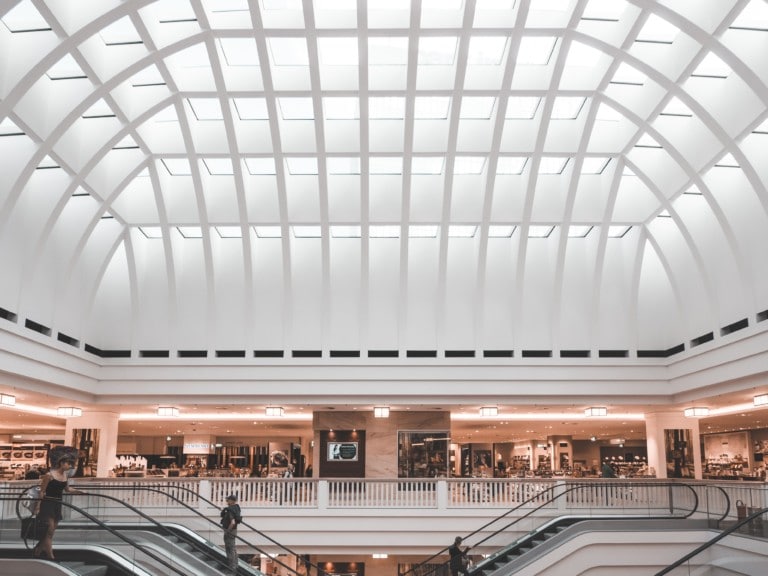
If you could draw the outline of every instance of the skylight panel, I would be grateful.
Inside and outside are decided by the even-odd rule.
[[[693,117],[692,110],[677,97],[673,97],[659,115],[666,116]]]
[[[0,136],[9,136],[22,135],[25,133],[12,121],[7,117],[0,120]]]
[[[357,0],[315,0],[314,2],[317,8],[323,10],[355,10],[357,5]]]
[[[318,39],[318,45],[319,61],[321,65],[336,66],[357,66],[359,63],[357,37],[322,37]]]
[[[215,229],[219,236],[223,239],[235,239],[242,238],[242,228],[239,226],[216,226]]]
[[[422,0],[422,10],[449,10],[454,11],[460,9],[464,0]]]
[[[459,175],[478,175],[482,174],[486,161],[486,156],[456,156],[454,163],[454,174]]]
[[[671,215],[667,209],[664,209],[657,214],[657,218],[671,218]]]
[[[161,0],[154,3],[152,7],[159,22],[164,24],[173,23],[196,21],[196,16],[189,2],[185,2],[176,0]]]
[[[445,160],[445,156],[433,156],[431,157],[417,156],[412,157],[411,171],[413,175],[436,175],[442,173]]]
[[[48,155],[46,155],[40,162],[37,167],[37,169],[51,169],[60,168],[59,162],[57,162]]]
[[[190,98],[187,100],[194,115],[197,120],[206,121],[223,120],[223,115],[219,101],[217,98]]]
[[[556,44],[556,37],[524,36],[521,40],[516,61],[518,65],[548,65]]]
[[[517,0],[476,0],[476,10],[512,10],[515,6]]]
[[[544,11],[564,11],[570,6],[570,0],[530,0],[531,10]]]
[[[611,21],[618,21],[626,10],[627,4],[624,0],[589,0],[582,15],[582,19],[588,20]]]
[[[609,226],[608,233],[608,238],[622,238],[628,233],[632,226],[611,225],[613,226]]]
[[[414,115],[415,119],[447,119],[450,108],[451,97],[423,96],[415,98],[414,107]]]
[[[768,3],[761,0],[754,0],[747,4],[738,16],[734,20],[730,27],[734,29],[739,29],[761,31],[768,31]]]
[[[71,54],[67,54],[63,57],[46,72],[47,76],[52,80],[77,79],[87,78],[87,76]]]
[[[542,225],[531,225],[528,229],[528,238],[548,238],[554,230],[555,227],[551,225],[550,226]]]
[[[505,119],[533,119],[535,115],[541,100],[541,97],[528,97],[512,96],[508,98],[505,114]]]
[[[368,65],[406,65],[408,61],[408,37],[370,37],[368,40]]]
[[[322,98],[324,114],[326,120],[355,120],[360,118],[360,103],[358,97],[326,97]]]
[[[317,225],[293,225],[291,229],[295,238],[321,238],[322,232],[321,226]]]
[[[727,78],[731,71],[730,67],[725,62],[712,52],[711,52],[706,55],[702,61],[692,73],[692,77],[701,77],[722,79]]]
[[[82,117],[86,119],[91,118],[98,118],[115,117],[115,113],[107,103],[102,99],[100,99],[87,110],[83,113]]]
[[[500,65],[503,61],[509,39],[507,36],[475,36],[470,39],[467,58],[467,64],[472,65]]]
[[[688,189],[683,192],[683,194],[702,196],[703,195],[700,189],[695,185],[691,185]]]
[[[178,122],[178,118],[175,106],[171,104],[164,108],[154,115],[153,121],[158,123],[167,122]]]
[[[583,161],[581,169],[581,174],[602,174],[610,161],[610,158],[585,157]]]
[[[370,225],[369,228],[369,236],[372,238],[399,238],[401,229],[399,225]]]
[[[15,6],[2,17],[2,21],[9,30],[14,33],[49,31],[51,27],[34,6],[30,0],[24,0]]]
[[[289,97],[287,98],[278,98],[278,105],[281,113],[281,117],[285,120],[313,120],[314,116],[313,103],[312,98],[306,97],[301,97],[293,98]]]
[[[288,157],[286,160],[286,166],[290,175],[318,175],[318,163],[316,157]]]
[[[715,163],[715,166],[718,167],[739,168],[740,166],[732,154],[726,153],[722,158]]]
[[[261,0],[262,5],[264,10],[285,11],[300,11],[302,8],[301,0]]]
[[[635,173],[629,166],[625,165],[623,167],[622,173],[622,177],[627,176],[633,177],[637,175]]]
[[[335,238],[361,238],[361,226],[357,225],[331,225],[330,230],[331,236]]]
[[[226,64],[230,66],[246,66],[255,67],[260,66],[258,51],[254,38],[250,37],[240,38],[223,37],[219,39],[219,44]]]
[[[186,158],[163,158],[161,161],[170,175],[179,176],[191,175],[191,168],[189,160]]]
[[[277,66],[308,66],[309,62],[308,52],[305,38],[282,38],[274,37],[267,39],[272,63]]]
[[[361,174],[360,157],[328,157],[326,161],[328,173],[334,175],[357,175]]]
[[[673,43],[680,30],[672,24],[665,20],[655,14],[651,14],[636,38],[637,42],[661,43],[668,44]]]
[[[510,238],[513,234],[517,226],[509,225],[491,224],[488,228],[488,234],[489,238]]]
[[[234,173],[233,166],[231,158],[204,158],[203,162],[208,171],[211,175],[233,175]]]
[[[275,159],[272,157],[258,157],[256,158],[245,158],[245,162],[246,168],[251,175],[276,175]]]
[[[478,96],[476,97],[463,97],[461,103],[460,118],[465,119],[490,119],[496,102],[496,98],[491,96]]]
[[[625,63],[621,63],[614,74],[613,78],[610,80],[611,84],[620,84],[641,86],[645,83],[647,76],[635,68]]]
[[[282,238],[282,231],[280,226],[274,225],[269,226],[254,226],[254,230],[258,238]]]
[[[580,42],[573,41],[570,45],[566,59],[566,66],[570,67],[589,68],[594,68],[599,62],[602,55],[601,51]]]
[[[166,58],[166,62],[172,67],[180,69],[210,68],[210,61],[208,52],[205,44],[201,42],[178,51],[171,54]]]
[[[418,65],[452,65],[455,59],[458,42],[458,38],[454,36],[445,37],[443,36],[437,36],[433,37],[423,37],[419,39],[418,56]]]
[[[768,134],[768,119],[764,121],[761,124],[753,130],[753,133],[758,134]]]
[[[448,232],[449,237],[458,238],[471,238],[475,236],[478,227],[475,225],[450,225]]]
[[[439,227],[436,225],[410,225],[408,229],[408,234],[410,238],[436,238],[437,236]]]
[[[130,82],[133,87],[143,87],[164,85],[165,81],[156,66],[152,64],[131,77]]]
[[[374,156],[369,159],[369,170],[372,175],[377,174],[381,175],[394,174],[402,174],[403,161],[402,157],[394,157]]]
[[[551,115],[552,119],[572,120],[577,118],[586,101],[586,97],[556,97],[553,104]]]
[[[190,239],[198,239],[203,237],[202,228],[199,226],[178,226],[177,229],[180,234],[183,238]]]
[[[140,148],[134,139],[131,135],[127,135],[121,139],[118,143],[114,145],[112,149],[114,150],[135,149]]]
[[[617,110],[610,106],[605,103],[600,103],[595,119],[596,121],[611,122],[617,122],[621,120],[622,116]]]
[[[369,100],[369,118],[373,120],[376,119],[403,119],[405,115],[405,98],[401,97],[371,97]]]
[[[661,149],[662,147],[655,139],[648,134],[644,132],[640,137],[635,145],[636,147],[643,148],[652,148]]]
[[[527,157],[511,156],[499,156],[496,170],[496,174],[509,175],[520,175],[522,174],[528,159]]]
[[[570,225],[568,228],[568,238],[586,238],[593,228],[593,226],[589,225]]]
[[[146,238],[151,239],[162,239],[162,228],[158,226],[139,226],[139,230]]]
[[[539,169],[538,173],[546,175],[557,175],[562,174],[563,171],[568,162],[569,158],[567,157],[542,157],[540,160]]]
[[[106,26],[99,31],[99,35],[107,46],[117,45],[140,44],[144,42],[129,17],[126,16]]]
[[[267,106],[265,98],[235,98],[234,103],[238,116],[242,120],[268,120],[269,118]]]

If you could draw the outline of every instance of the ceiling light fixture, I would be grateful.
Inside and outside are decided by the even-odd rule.
[[[175,407],[162,406],[157,408],[157,416],[164,417],[179,417],[179,409]]]
[[[481,417],[493,417],[498,415],[498,407],[494,406],[485,406],[480,408],[479,412]]]
[[[590,407],[584,410],[585,416],[590,417],[603,417],[607,416],[607,407]]]
[[[284,408],[279,406],[267,406],[265,409],[265,415],[268,417],[282,417],[284,414]]]
[[[705,407],[692,407],[684,409],[684,417],[703,417],[709,415],[709,408]]]
[[[762,394],[754,396],[753,401],[753,405],[756,406],[763,406],[768,405],[768,394]]]
[[[78,407],[73,407],[66,406],[62,407],[57,407],[57,416],[67,418],[72,417],[78,417],[82,416],[82,409]]]
[[[9,406],[15,406],[16,402],[16,396],[8,394],[0,393],[0,405]]]
[[[374,409],[374,417],[379,418],[388,418],[390,413],[390,408],[387,406],[375,406]]]

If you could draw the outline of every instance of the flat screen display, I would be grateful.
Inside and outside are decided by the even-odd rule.
[[[358,461],[358,442],[328,442],[328,452],[327,457],[328,461]]]

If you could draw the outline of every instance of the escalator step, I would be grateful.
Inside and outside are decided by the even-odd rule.
[[[106,576],[108,569],[107,565],[87,564],[83,562],[70,562],[67,561],[60,563],[64,566],[75,572],[81,576]]]

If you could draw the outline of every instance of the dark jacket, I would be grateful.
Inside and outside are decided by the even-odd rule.
[[[241,509],[239,504],[235,504],[229,505],[222,509],[221,514],[221,526],[225,529],[229,529],[232,519],[238,524],[242,523]]]

